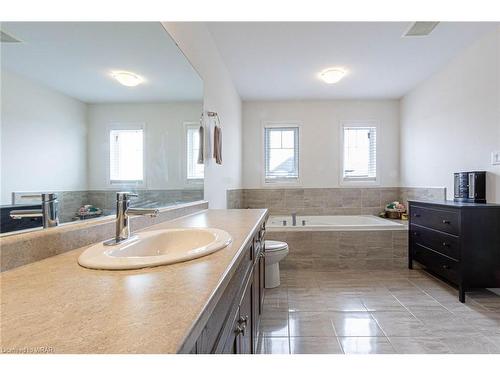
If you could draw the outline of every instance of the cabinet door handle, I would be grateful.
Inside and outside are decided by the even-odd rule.
[[[448,265],[443,265],[442,268],[446,270],[450,269],[450,266]]]
[[[236,336],[238,336],[242,334],[244,335],[245,331],[245,328],[238,325],[235,330]]]
[[[418,218],[419,217],[422,215],[418,214],[413,214],[413,216]]]
[[[445,224],[450,224],[450,221],[448,220],[442,220],[442,223]]]
[[[240,317],[238,321],[239,324],[244,328],[246,327],[248,320],[248,315],[244,316],[246,317]]]
[[[444,247],[450,247],[450,244],[446,242],[443,242],[442,245]]]
[[[419,234],[416,230],[414,233],[413,231],[414,236],[419,236]]]

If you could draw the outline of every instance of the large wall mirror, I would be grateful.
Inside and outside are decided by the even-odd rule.
[[[12,219],[9,214],[13,209],[41,207],[39,193],[54,192],[58,195],[60,223],[64,223],[114,214],[117,191],[133,191],[139,195],[131,204],[143,207],[161,207],[203,199],[203,164],[198,163],[200,117],[203,105],[203,82],[161,24],[156,22],[91,23],[27,22],[7,22],[1,24],[1,176],[2,233],[41,226],[41,218]]]

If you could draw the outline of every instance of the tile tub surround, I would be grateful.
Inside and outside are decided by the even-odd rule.
[[[282,272],[280,288],[266,289],[259,340],[259,352],[265,354],[393,354],[461,354],[500,353],[500,296],[484,289],[468,293],[466,305],[457,300],[454,288],[421,270],[351,270],[317,271],[289,269]]]
[[[91,220],[65,224],[53,228],[34,230],[0,237],[0,268],[1,272],[37,261],[113,237],[115,233],[115,216],[108,216]],[[130,223],[132,231],[142,229],[166,221],[208,209],[208,202],[200,201],[162,208],[158,216],[154,218],[147,216],[130,217]]]
[[[393,201],[407,202],[408,199],[429,200],[444,200],[446,188],[416,188],[382,187],[360,188],[342,187],[344,188],[284,188],[276,189],[272,188],[260,189],[235,189],[227,191],[227,208],[268,208],[271,215],[281,215],[295,212],[301,215],[350,215],[371,214],[376,215],[384,210],[386,204]]]
[[[286,242],[289,247],[289,254],[280,264],[281,269],[291,269],[313,271],[358,270],[389,270],[394,269],[401,270],[408,266],[408,234],[406,228],[402,230],[356,231],[283,231],[267,230],[266,239]]]
[[[195,340],[199,335],[242,259],[247,254],[244,250],[266,215],[266,210],[213,210],[209,209],[156,225],[150,229],[198,227],[212,227],[225,229],[232,237],[233,242],[225,248],[207,256],[186,262],[146,269],[122,271],[103,271],[86,269],[78,265],[77,260],[85,247],[1,273],[2,295],[0,312],[1,350],[17,350],[24,348],[46,347],[55,353],[176,353],[186,341]]]

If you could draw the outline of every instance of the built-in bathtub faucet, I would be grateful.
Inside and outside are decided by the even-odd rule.
[[[292,218],[292,225],[295,226],[297,225],[297,213],[293,213],[291,214]]]
[[[139,195],[128,192],[117,192],[116,209],[116,231],[115,238],[105,241],[104,244],[109,246],[116,245],[135,238],[135,236],[130,236],[129,216],[137,216],[148,215],[155,218],[159,213],[159,209],[139,208],[130,208],[130,197],[136,197]]]
[[[32,194],[22,195],[21,198],[41,198],[41,209],[12,210],[9,214],[12,219],[36,218],[41,217],[42,219],[42,224],[44,228],[54,227],[59,225],[58,210],[58,205],[57,194],[53,193],[43,193],[39,194]]]

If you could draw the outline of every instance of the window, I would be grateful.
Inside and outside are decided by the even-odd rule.
[[[186,135],[187,165],[187,180],[196,180],[204,178],[204,163],[199,164],[198,160],[200,145],[199,124],[191,124],[186,126]]]
[[[114,129],[110,131],[110,179],[111,183],[128,183],[132,182],[143,183],[143,129]]]
[[[343,126],[343,180],[361,180],[376,181],[376,127],[370,126]]]
[[[299,175],[299,128],[295,126],[287,126],[279,127],[273,126],[271,127],[265,127],[264,132],[265,166],[265,182],[297,182]]]

